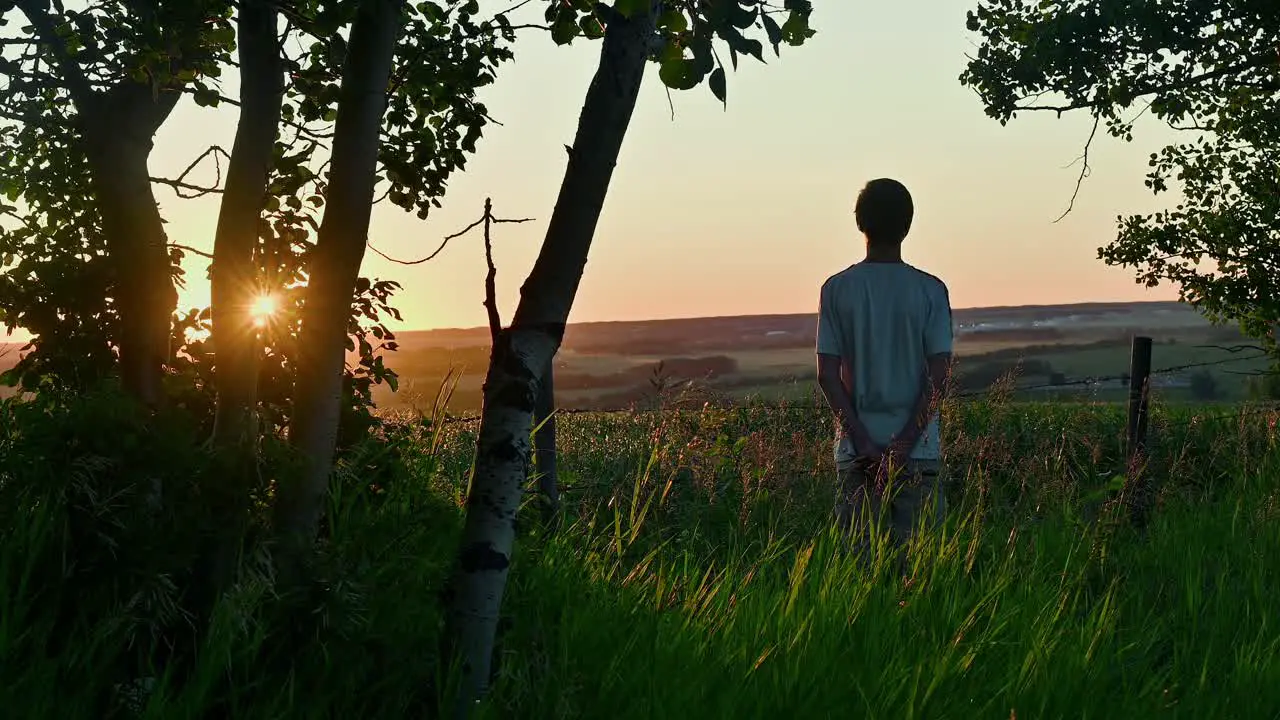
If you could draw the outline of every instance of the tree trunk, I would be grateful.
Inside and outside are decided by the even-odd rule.
[[[539,478],[539,487],[543,502],[544,520],[551,521],[558,513],[560,506],[558,482],[554,378],[554,362],[548,364],[541,379],[535,413],[535,422],[539,429],[534,433],[535,457],[535,465]]]
[[[484,402],[474,470],[457,565],[450,589],[451,598],[446,641],[461,673],[455,713],[465,717],[475,700],[487,692],[497,623],[515,536],[515,520],[530,459],[530,436],[541,376],[547,371],[561,341],[613,171],[638,96],[654,26],[652,16],[646,13],[629,18],[615,17],[607,24],[597,71],[588,89],[569,161],[539,257],[521,290],[521,298],[510,327],[502,331],[495,343],[484,387]]]
[[[286,555],[296,557],[314,541],[319,526],[334,452],[341,406],[345,343],[355,284],[365,250],[373,199],[380,130],[398,31],[402,23],[402,0],[361,0],[351,31],[336,120],[325,212],[311,261],[298,346],[298,366],[290,440],[306,459],[304,473],[279,488],[275,520]]]
[[[284,65],[277,37],[277,10],[270,0],[243,0],[238,17],[241,97],[239,118],[218,219],[211,272],[212,341],[215,352],[218,401],[214,435],[218,446],[243,448],[256,437],[256,404],[259,346],[251,308],[258,291],[254,254],[257,244],[276,138],[279,130],[284,84]]]
[[[177,303],[166,233],[153,195],[148,163],[155,133],[171,113],[181,95],[180,88],[159,88],[127,78],[105,92],[95,91],[49,15],[47,6],[38,0],[20,0],[15,4],[26,16],[48,48],[76,108],[78,128],[85,145],[95,203],[100,213],[114,275],[114,299],[120,323],[118,343],[122,381],[126,391],[151,408],[163,401],[163,369],[169,358],[171,322]]]
[[[152,187],[148,165],[154,134],[175,106],[180,93],[168,90],[156,96],[149,87],[132,83],[119,85],[80,109],[95,199],[100,211],[114,273],[115,300],[120,326],[118,345],[122,381],[126,391],[151,408],[163,403],[163,370],[170,357],[171,325],[177,302],[167,238]]]

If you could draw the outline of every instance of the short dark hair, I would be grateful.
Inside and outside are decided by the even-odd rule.
[[[859,193],[855,208],[855,215],[858,227],[871,242],[897,243],[902,241],[910,231],[914,210],[911,194],[901,182],[887,178],[880,178],[869,181]]]

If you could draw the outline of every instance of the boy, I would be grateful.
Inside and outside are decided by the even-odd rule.
[[[948,290],[942,281],[902,261],[901,246],[912,224],[913,202],[905,186],[892,179],[877,179],[867,183],[858,196],[855,209],[857,226],[866,238],[866,258],[829,278],[821,288],[816,346],[818,382],[837,419],[835,455],[839,493],[836,508],[837,523],[844,532],[855,531],[864,542],[868,533],[867,520],[888,511],[890,538],[897,544],[907,541],[918,522],[940,522],[944,506],[937,480],[940,463],[938,404],[946,386],[952,353],[952,326]]]

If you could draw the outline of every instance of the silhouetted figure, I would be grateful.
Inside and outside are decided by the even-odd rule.
[[[891,541],[902,545],[921,522],[933,524],[941,520],[945,502],[938,479],[941,462],[938,408],[948,376],[953,346],[951,311],[947,287],[941,280],[902,261],[901,246],[910,229],[914,211],[911,195],[902,184],[889,178],[870,181],[858,195],[855,212],[858,228],[865,236],[866,258],[827,279],[821,289],[816,346],[819,384],[836,417],[835,456],[839,493],[836,505],[836,523],[863,545],[870,539],[871,521],[887,520]]]

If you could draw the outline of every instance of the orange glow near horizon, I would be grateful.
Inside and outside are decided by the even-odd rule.
[[[1180,202],[1178,190],[1154,196],[1145,186],[1150,153],[1187,139],[1148,114],[1137,121],[1132,143],[1099,133],[1089,148],[1089,174],[1076,194],[1082,148],[1091,135],[1092,118],[1085,114],[1027,113],[1005,126],[987,116],[979,99],[957,81],[978,39],[964,28],[975,0],[937,0],[925,14],[914,3],[823,2],[811,18],[818,35],[765,64],[746,63],[733,76],[728,109],[705,88],[668,94],[653,67],[647,73],[609,188],[569,323],[817,312],[818,289],[826,278],[860,258],[863,248],[852,213],[859,186],[874,177],[893,177],[905,183],[915,199],[916,217],[903,254],[908,261],[946,281],[954,308],[1177,300],[1176,286],[1144,287],[1129,268],[1106,266],[1096,250],[1116,237],[1117,218],[1170,210]],[[497,305],[505,319],[518,307],[521,287],[539,254],[563,179],[566,145],[574,140],[583,100],[598,65],[598,42],[557,46],[540,33],[528,33],[515,43],[516,56],[479,95],[493,119],[464,170],[448,177],[448,192],[425,221],[387,202],[373,207],[368,244],[395,258],[423,258],[445,237],[475,222],[489,196],[496,216],[535,220],[492,228]],[[475,234],[457,240],[432,261],[408,266],[366,252],[360,275],[402,283],[391,301],[404,320],[386,319],[392,331],[486,327],[484,246]],[[233,147],[238,116],[235,106],[202,107],[185,99],[156,135],[149,168],[155,177],[180,177],[194,158],[192,140]],[[219,215],[220,195],[183,199],[159,185],[155,193],[171,240],[211,253]],[[187,253],[178,312],[210,305],[206,258]],[[276,297],[255,297],[261,286],[248,287],[252,326],[265,330],[292,311],[291,290],[270,285]],[[531,4],[510,17],[513,22],[541,23],[541,10]],[[216,168],[201,164],[196,182],[220,183]],[[486,12],[504,10],[511,2],[480,0]],[[0,342],[25,341],[21,332]]]

